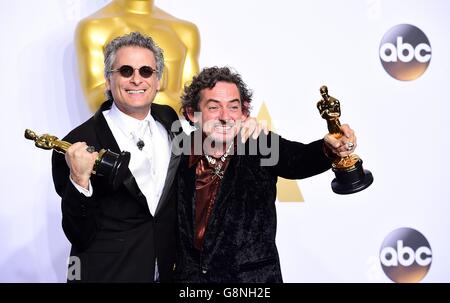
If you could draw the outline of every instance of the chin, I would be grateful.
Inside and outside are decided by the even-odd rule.
[[[212,135],[211,133],[211,138],[217,143],[228,143],[232,141],[236,135],[237,134],[225,134],[219,133],[221,134],[214,133]]]
[[[150,98],[142,96],[141,96],[134,98],[130,98],[128,99],[131,104],[140,105],[145,105],[149,103],[150,103]]]

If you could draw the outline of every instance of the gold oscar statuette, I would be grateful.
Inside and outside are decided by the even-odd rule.
[[[96,111],[105,99],[104,57],[103,52],[105,45],[115,38],[136,31],[149,36],[164,50],[164,70],[160,83],[161,87],[153,102],[172,106],[178,113],[181,105],[179,100],[185,84],[199,71],[200,36],[198,28],[194,23],[180,19],[156,6],[154,0],[112,0],[99,10],[84,18],[77,25],[75,35],[75,43],[80,82],[84,95],[92,111]]]
[[[114,190],[118,188],[125,178],[128,170],[128,166],[130,159],[130,152],[124,151],[118,154],[109,150],[101,149],[99,152],[93,168],[93,174],[102,177],[106,177]],[[45,134],[40,136],[30,129],[26,129],[24,135],[26,139],[32,140],[35,142],[35,146],[42,149],[51,150],[51,149],[64,154],[71,145],[71,143],[59,140],[56,136]],[[86,149],[90,152],[94,152],[96,148],[90,146]]]
[[[362,168],[362,161],[355,153],[348,156],[334,160],[332,164],[332,169],[335,174],[336,178],[332,180],[331,186],[333,191],[338,194],[348,194],[355,193],[364,189],[371,185],[373,181],[373,174],[369,171]],[[339,100],[329,95],[327,86],[321,86],[320,91],[322,98],[317,104],[317,107],[320,113],[321,117],[327,121],[328,130],[331,135],[338,139],[343,136],[339,119],[341,112]],[[354,145],[350,145],[350,149]]]

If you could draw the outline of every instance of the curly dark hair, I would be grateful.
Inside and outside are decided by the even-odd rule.
[[[192,124],[194,123],[188,118],[188,113],[194,111],[199,111],[199,104],[201,96],[201,91],[206,88],[210,89],[214,87],[216,83],[222,81],[236,84],[240,94],[240,98],[243,114],[248,115],[251,109],[250,105],[252,98],[252,93],[244,82],[239,74],[233,71],[228,67],[219,67],[215,66],[213,67],[204,68],[198,75],[193,77],[192,82],[184,87],[184,91],[181,97],[182,106],[181,109],[183,116]]]

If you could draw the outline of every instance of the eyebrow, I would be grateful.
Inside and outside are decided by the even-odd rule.
[[[220,103],[224,101],[221,101],[213,99],[208,99],[207,102],[208,104],[209,102]],[[235,102],[239,102],[240,104],[240,100],[236,98],[237,99],[228,100],[230,101],[226,101],[224,102],[230,103]]]

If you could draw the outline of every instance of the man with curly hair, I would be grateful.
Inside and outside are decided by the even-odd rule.
[[[240,75],[226,67],[212,67],[203,69],[185,89],[182,98],[182,111],[187,120],[198,128],[188,139],[190,154],[181,156],[178,178],[179,192],[178,198],[179,246],[176,269],[176,279],[181,282],[282,282],[279,259],[275,241],[276,231],[276,184],[278,176],[290,179],[306,178],[323,172],[329,169],[334,158],[346,156],[351,152],[346,149],[346,142],[356,143],[356,137],[348,125],[341,125],[345,135],[339,140],[328,134],[322,139],[306,144],[286,140],[273,133],[269,133],[250,140],[244,144],[239,140],[241,123],[249,115],[252,95]],[[272,156],[276,161],[263,162]]]

